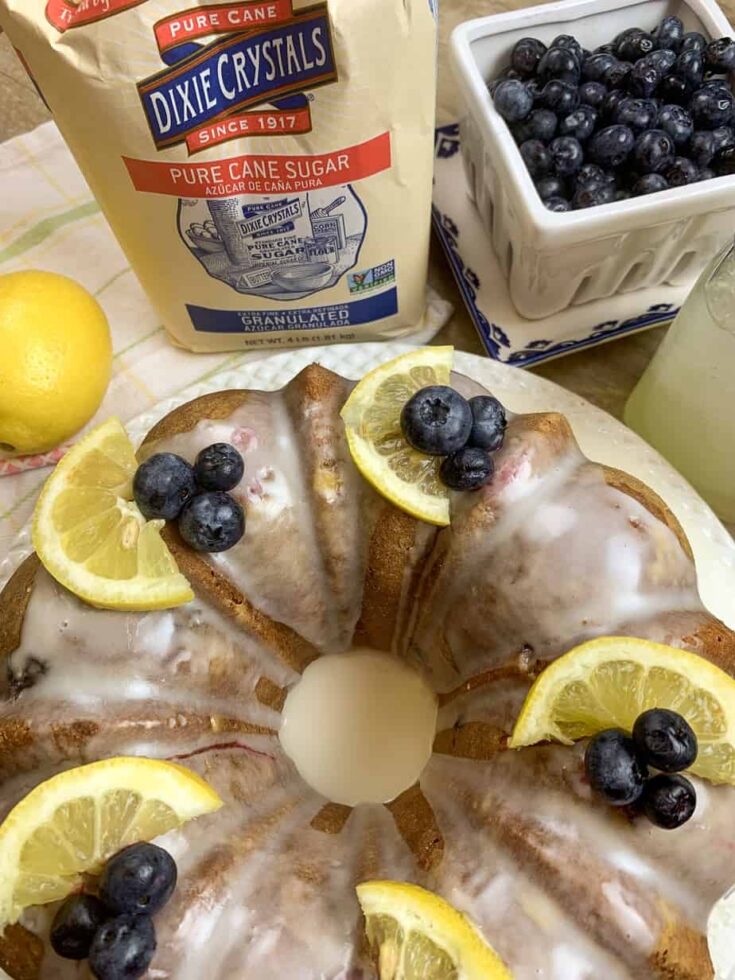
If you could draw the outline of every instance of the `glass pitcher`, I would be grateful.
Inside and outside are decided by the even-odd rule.
[[[722,519],[730,523],[735,522],[735,244],[730,243],[704,270],[626,405],[624,421],[664,455],[707,500]]]

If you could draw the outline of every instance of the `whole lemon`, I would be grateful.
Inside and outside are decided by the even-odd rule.
[[[0,456],[33,454],[48,451],[66,441],[92,418],[100,404],[110,380],[112,353],[109,325],[101,306],[83,287],[65,276],[41,271],[26,271],[0,275]]]

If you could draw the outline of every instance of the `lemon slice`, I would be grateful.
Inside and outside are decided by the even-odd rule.
[[[444,526],[449,524],[449,492],[439,479],[441,458],[420,453],[407,443],[401,431],[400,418],[402,407],[419,389],[432,385],[449,385],[452,366],[453,347],[425,347],[402,355],[372,370],[358,383],[342,409],[341,416],[345,424],[348,443],[353,460],[365,479],[381,494],[397,506],[416,518],[432,524]]]
[[[147,610],[173,607],[189,601],[194,597],[188,582],[181,573],[160,534],[164,521],[146,521],[133,501],[132,482],[137,466],[133,447],[119,420],[112,418],[92,431],[66,454],[45,484],[35,509],[33,528],[33,543],[39,558],[51,575],[65,587],[92,605],[121,610]]]
[[[222,801],[214,790],[196,774],[182,766],[152,759],[117,757],[66,771],[42,783],[29,793],[9,814],[0,826],[0,930],[17,920],[25,907],[57,901],[69,894],[78,886],[82,873],[98,873],[107,859],[128,844],[157,837],[193,818],[220,809]]]
[[[416,885],[390,881],[370,881],[357,886],[357,896],[365,916],[367,937],[378,966],[380,980],[510,980],[511,975],[499,957],[467,918],[438,896]]]
[[[555,661],[543,671],[527,695],[509,744],[514,749],[546,740],[556,740],[567,744],[611,727],[631,731],[636,719],[644,711],[655,707],[675,710],[687,720],[697,735],[700,753],[690,771],[715,783],[735,783],[735,679],[700,656],[661,644],[634,638],[604,637],[581,645]]]

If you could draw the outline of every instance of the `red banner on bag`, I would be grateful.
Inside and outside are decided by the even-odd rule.
[[[246,137],[251,137],[309,133],[312,129],[311,109],[307,106],[302,108],[291,110],[269,110],[245,112],[230,117],[196,131],[185,139],[190,154],[221,144],[230,140]]]
[[[389,169],[391,165],[391,133],[387,132],[364,143],[330,153],[309,156],[269,155],[244,155],[217,161],[197,163],[154,162],[122,157],[137,191],[187,198],[223,198],[241,195],[303,192],[357,181]]]
[[[82,26],[110,17],[141,4],[147,0],[48,0],[45,12],[47,19],[52,26],[62,33],[71,28]]]
[[[200,7],[168,16],[154,25],[154,31],[159,49],[162,53],[182,43],[217,34],[228,33],[238,33],[287,21],[293,17],[292,0],[250,0],[244,3],[224,3],[204,8]]]

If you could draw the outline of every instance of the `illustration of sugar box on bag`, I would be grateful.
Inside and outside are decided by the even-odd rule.
[[[187,244],[210,275],[226,282],[239,292],[290,298],[296,293],[314,292],[333,285],[345,271],[354,266],[365,232],[364,211],[352,188],[348,186],[335,198],[334,190],[274,197],[238,197],[210,200],[206,202],[182,201],[180,224]]]

